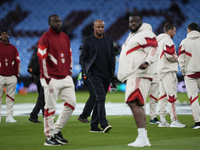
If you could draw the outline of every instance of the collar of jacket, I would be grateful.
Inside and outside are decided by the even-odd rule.
[[[10,45],[9,39],[7,44],[6,44],[1,41],[0,42],[1,43],[5,45]]]
[[[61,34],[56,32],[50,27],[49,26],[50,33],[51,31],[54,35],[59,36]],[[61,32],[61,31],[60,30],[60,32]]]
[[[96,39],[99,39],[97,38],[96,38],[94,34],[91,35]],[[106,38],[105,37],[105,35],[103,33],[103,38],[100,39]]]
[[[198,31],[194,30],[193,30],[187,34],[187,38],[192,39],[200,38],[200,33]]]

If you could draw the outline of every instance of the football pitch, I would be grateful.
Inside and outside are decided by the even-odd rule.
[[[58,147],[50,147],[44,146],[45,138],[43,131],[43,124],[35,124],[29,121],[28,120],[29,116],[17,116],[13,117],[17,120],[17,123],[5,123],[5,116],[2,116],[2,120],[0,124],[0,150],[43,150],[47,149],[49,150],[53,149],[90,150],[115,150],[138,149],[171,150],[188,150],[199,149],[200,145],[200,130],[195,130],[190,127],[194,125],[194,121],[191,115],[178,115],[179,121],[188,126],[185,128],[160,128],[156,125],[149,124],[150,117],[147,115],[147,127],[148,135],[150,142],[152,146],[150,147],[138,148],[128,147],[127,144],[133,142],[137,136],[137,129],[132,115],[118,116],[107,116],[109,123],[114,128],[108,133],[90,133],[90,124],[84,123],[77,121],[78,116],[73,115],[68,122],[61,131],[64,137],[68,140],[69,144]],[[37,93],[33,93],[25,95],[16,95],[16,103],[35,103],[37,97]],[[107,101],[120,103],[124,103],[124,93],[120,92],[114,93],[108,93],[107,97]],[[87,92],[76,92],[77,103],[84,103],[89,96]],[[182,103],[186,103],[185,101],[189,102],[186,93],[178,93],[178,100]],[[166,118],[169,123],[171,121],[168,114]],[[5,94],[3,97],[3,102],[5,105]],[[42,116],[39,116],[39,120],[42,120]]]

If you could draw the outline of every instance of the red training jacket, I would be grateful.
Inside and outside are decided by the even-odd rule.
[[[19,77],[20,69],[20,59],[17,48],[13,45],[9,43],[10,44],[5,44],[1,42],[0,43],[0,75],[5,76],[9,76],[16,75],[14,76]]]
[[[64,78],[68,75],[70,75],[73,73],[71,72],[72,66],[72,55],[70,45],[70,41],[68,36],[63,32],[57,33],[50,27],[48,31],[39,39],[38,46],[38,50],[37,55],[38,53],[38,58],[40,66],[40,71],[41,73],[40,78],[45,78],[48,84],[51,78],[59,79],[63,79]]]

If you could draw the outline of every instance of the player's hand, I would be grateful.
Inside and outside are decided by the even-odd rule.
[[[126,80],[122,83],[125,84],[126,84],[127,80]]]
[[[149,63],[142,63],[139,67],[139,69],[145,70],[149,65],[147,64]]]
[[[110,92],[116,92],[117,90],[117,85],[115,81],[113,80],[110,84]]]
[[[32,75],[30,75],[30,78],[33,83],[34,83],[34,76]]]
[[[178,58],[179,57],[175,54],[173,54],[173,57],[176,61]]]

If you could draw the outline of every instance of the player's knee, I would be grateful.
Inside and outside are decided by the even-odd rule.
[[[133,107],[144,106],[144,103],[143,103],[137,99],[134,100],[126,103],[130,106]]]
[[[73,110],[75,110],[76,105],[76,101],[75,101],[68,103],[69,102],[65,102],[64,105],[66,107],[68,107],[72,109]]]

